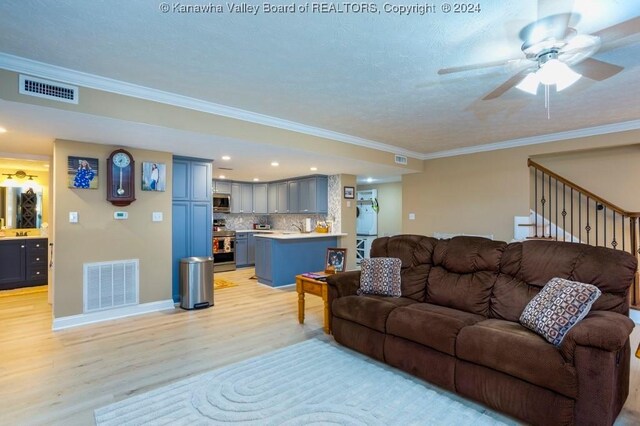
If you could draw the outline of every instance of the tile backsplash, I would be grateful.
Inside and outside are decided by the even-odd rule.
[[[270,224],[272,229],[295,231],[294,224],[301,226],[306,218],[311,218],[313,226],[318,221],[324,221],[329,218],[324,215],[310,214],[312,215],[298,214],[281,214],[259,215],[237,214],[232,214],[214,213],[214,219],[226,219],[226,228],[230,230],[243,230],[252,229],[254,223],[266,224]]]

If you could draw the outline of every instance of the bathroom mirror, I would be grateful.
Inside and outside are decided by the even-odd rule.
[[[9,229],[39,228],[43,222],[42,217],[42,190],[23,187],[0,187],[0,226],[4,225]]]

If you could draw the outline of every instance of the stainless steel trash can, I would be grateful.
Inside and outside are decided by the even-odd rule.
[[[213,265],[214,267],[213,257],[194,257],[182,258],[180,261],[180,291],[181,301],[180,306],[185,309],[199,309],[213,306]]]

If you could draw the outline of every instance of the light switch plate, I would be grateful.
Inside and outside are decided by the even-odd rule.
[[[409,220],[415,220],[415,213],[409,213]]]
[[[163,213],[161,212],[153,212],[152,215],[152,221],[155,222],[159,222],[163,221]]]
[[[78,212],[69,212],[69,222],[72,223],[78,223],[79,219],[79,217]]]

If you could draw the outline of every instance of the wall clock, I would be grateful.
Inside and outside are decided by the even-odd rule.
[[[116,206],[129,206],[135,199],[135,176],[134,169],[135,163],[131,154],[127,151],[123,149],[119,149],[112,152],[107,161],[107,200]]]

